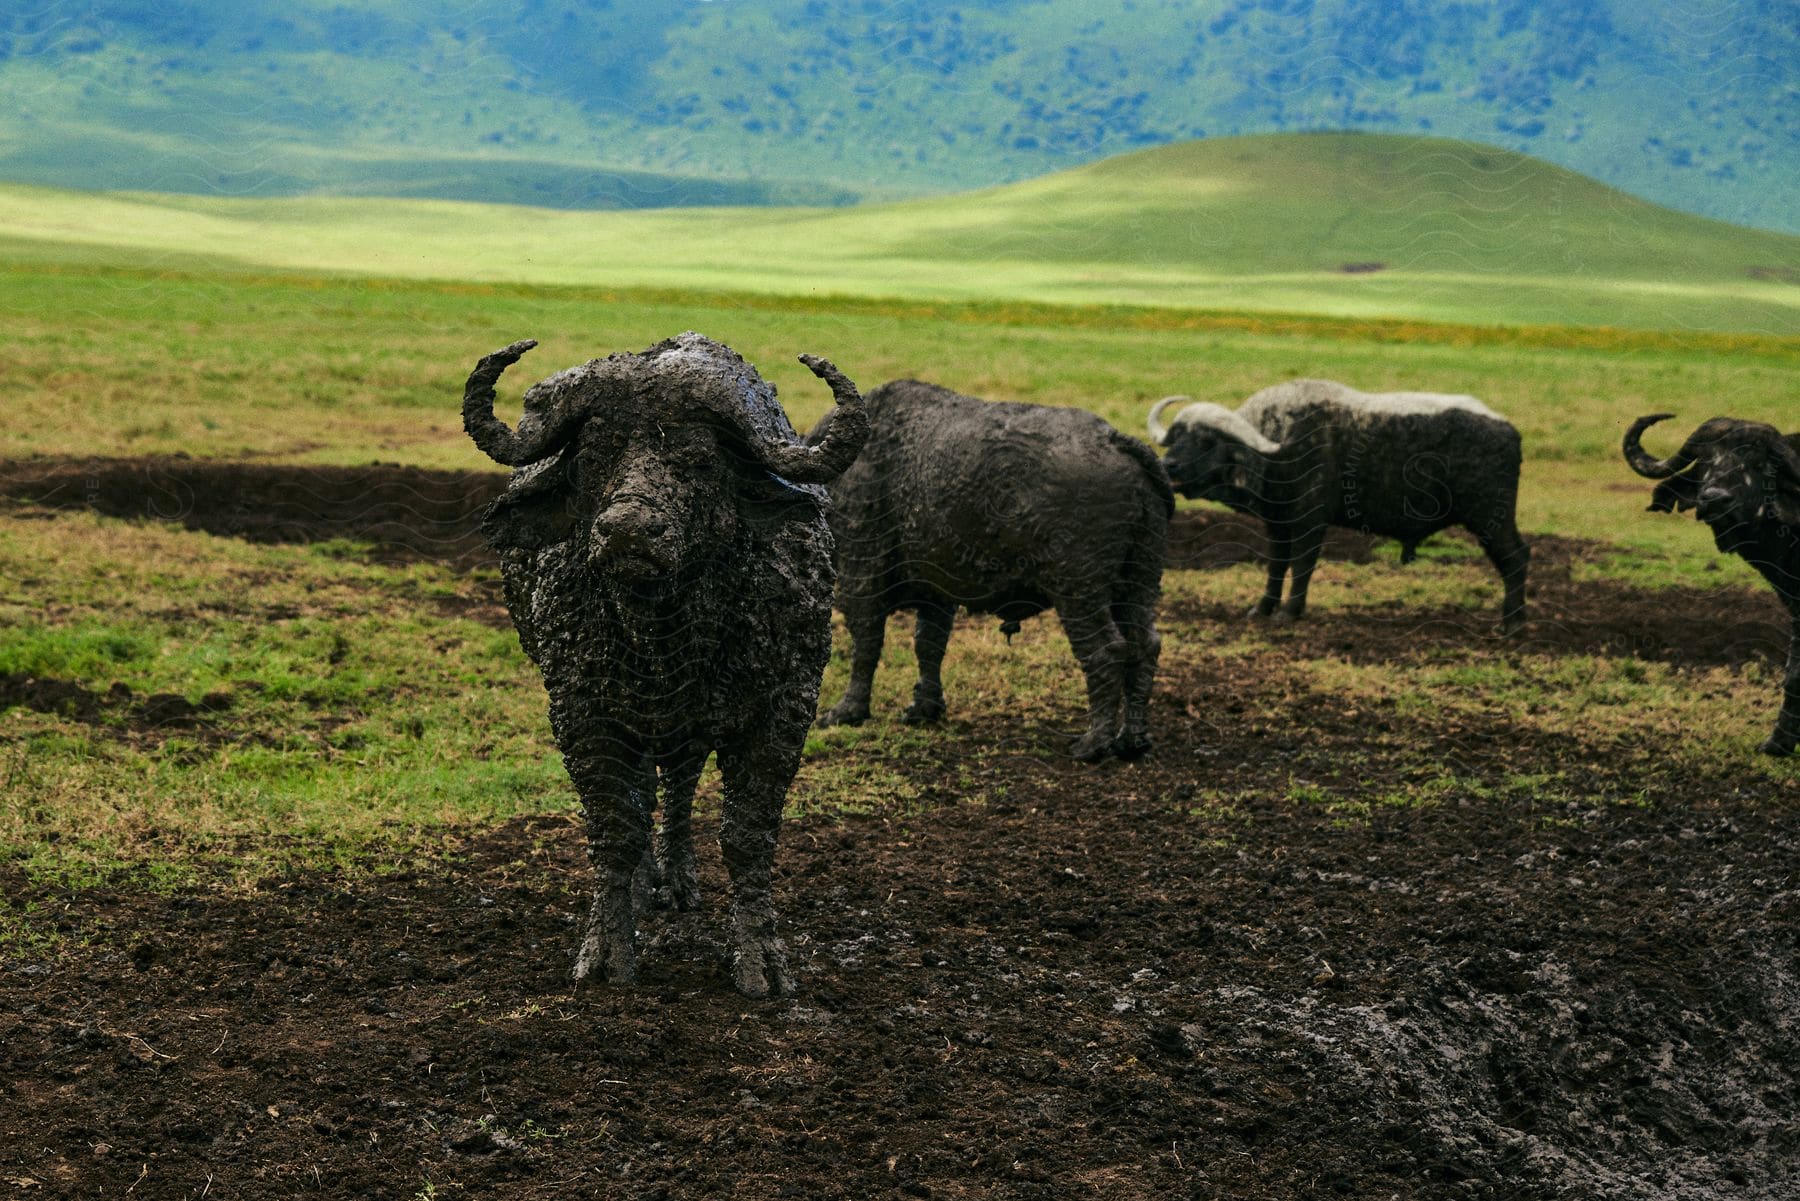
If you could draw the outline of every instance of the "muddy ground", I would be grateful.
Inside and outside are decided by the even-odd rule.
[[[801,991],[795,1000],[751,1004],[729,991],[717,855],[702,854],[708,909],[648,922],[638,987],[572,992],[566,978],[587,877],[577,827],[567,819],[522,820],[479,834],[439,866],[396,876],[280,879],[253,890],[55,892],[0,865],[0,887],[57,915],[60,948],[0,963],[0,1194],[152,1197],[1205,1197],[1784,1198],[1800,1195],[1800,825],[1789,795],[1761,774],[1671,779],[1654,738],[1624,739],[1605,763],[1558,734],[1310,692],[1269,664],[1235,657],[1159,681],[1153,717],[1159,748],[1145,764],[1081,767],[1060,757],[1069,728],[1017,727],[997,749],[990,716],[953,718],[925,757],[899,766],[923,788],[912,807],[863,817],[803,816],[783,828],[777,894]],[[376,538],[401,553],[459,557],[482,478],[376,469],[337,475],[239,467],[231,494],[193,483],[199,464],[125,465],[174,503],[159,515],[214,530],[255,483],[297,488],[293,519],[214,531],[283,538]],[[1532,639],[1541,647],[1708,665],[1779,656],[1783,632],[1771,597],[1598,588],[1570,577],[1579,543],[1539,540]],[[1296,627],[1283,653],[1389,661],[1486,636],[1488,614],[1345,614]],[[1347,795],[1376,795],[1416,778],[1421,750],[1446,773],[1488,783],[1559,771],[1573,800],[1452,790],[1432,807],[1376,807],[1358,818],[1286,799],[1213,805],[1290,776]],[[349,513],[352,488],[405,508],[407,492],[444,502],[418,530],[392,538],[304,516],[306,490]],[[1254,551],[1254,530],[1185,516],[1174,543],[1184,566]],[[92,464],[66,466],[72,505],[128,510],[129,489]],[[58,504],[37,478],[16,465],[0,471],[0,493]],[[87,693],[58,703],[150,707],[156,698]],[[1165,627],[1236,617],[1171,605]],[[1275,697],[1294,721],[1244,719]],[[228,725],[225,702],[178,719]]]

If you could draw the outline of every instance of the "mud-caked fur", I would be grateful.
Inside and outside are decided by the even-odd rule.
[[[1712,529],[1717,549],[1743,557],[1771,584],[1790,614],[1790,643],[1781,708],[1774,730],[1760,749],[1772,755],[1790,755],[1800,743],[1800,433],[1784,435],[1768,424],[1715,416],[1700,425],[1675,454],[1664,460],[1653,459],[1640,445],[1644,430],[1671,415],[1663,414],[1639,418],[1626,433],[1622,447],[1628,463],[1643,477],[1659,480],[1648,510],[1655,512],[1693,512]]]
[[[523,647],[541,671],[549,696],[552,727],[585,811],[590,858],[598,877],[574,976],[627,984],[635,978],[635,914],[652,890],[682,910],[698,903],[690,820],[692,799],[704,762],[716,750],[724,789],[720,843],[730,880],[737,988],[752,996],[792,991],[771,903],[770,874],[781,810],[811,722],[829,646],[833,573],[823,485],[854,457],[868,429],[856,389],[826,361],[802,357],[838,395],[828,444],[808,449],[795,434],[768,384],[733,350],[687,332],[638,354],[618,354],[564,371],[530,388],[517,432],[494,417],[494,382],[533,343],[518,343],[481,361],[465,391],[465,427],[484,451],[517,469],[506,491],[487,512],[481,529],[501,560],[505,597]],[[652,856],[650,821],[661,784],[664,826]]]
[[[1417,544],[1445,527],[1462,526],[1474,535],[1504,581],[1500,630],[1514,634],[1524,626],[1528,548],[1518,533],[1515,514],[1521,459],[1521,439],[1511,423],[1472,397],[1423,393],[1369,394],[1326,380],[1297,380],[1260,390],[1235,411],[1215,404],[1187,402],[1165,427],[1160,413],[1185,397],[1170,397],[1153,408],[1149,424],[1154,439],[1168,450],[1163,462],[1174,485],[1184,496],[1214,500],[1264,521],[1269,545],[1266,591],[1250,612],[1253,617],[1292,620],[1304,614],[1311,577],[1329,526],[1400,540],[1403,562],[1412,561]],[[1291,585],[1283,602],[1284,580],[1291,571]]]
[[[939,670],[958,607],[999,616],[1006,631],[1045,609],[1055,609],[1087,679],[1088,728],[1071,750],[1083,760],[1141,755],[1150,747],[1147,708],[1161,642],[1154,623],[1173,493],[1153,451],[1083,410],[980,400],[920,381],[888,382],[868,397],[872,433],[861,456],[833,487],[830,520],[837,546],[838,600],[853,641],[851,677],[843,698],[818,719],[821,726],[866,720],[887,617],[896,610],[915,609],[919,678],[905,721],[935,722],[946,710]]]

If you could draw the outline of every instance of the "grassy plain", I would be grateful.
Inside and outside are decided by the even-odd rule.
[[[384,460],[429,467],[491,468],[460,431],[461,382],[479,354],[524,336],[542,343],[514,372],[510,395],[551,370],[692,327],[735,346],[776,382],[797,425],[804,429],[826,409],[830,395],[794,359],[802,350],[826,354],[865,386],[916,375],[978,395],[1084,407],[1135,433],[1150,402],[1173,392],[1230,404],[1280,378],[1323,375],[1363,387],[1471,392],[1510,417],[1526,438],[1528,483],[1521,503],[1522,525],[1674,552],[1696,540],[1676,523],[1640,520],[1641,488],[1616,459],[1619,435],[1635,415],[1669,410],[1688,423],[1722,412],[1780,424],[1789,421],[1800,340],[1760,336],[1570,329],[1481,329],[1419,322],[1342,320],[1043,305],[812,300],[666,290],[590,290],[22,264],[7,271],[0,309],[10,346],[0,376],[11,402],[0,416],[0,456],[169,454],[345,464]]]
[[[1648,488],[1617,461],[1618,433],[1639,412],[1676,410],[1683,428],[1717,411],[1790,424],[1797,346],[1771,337],[1555,329],[1505,330],[1408,323],[1043,306],[781,299],[761,295],[440,284],[19,262],[0,290],[3,457],[176,454],[326,465],[388,461],[436,467],[486,467],[459,430],[460,380],[478,354],[522,335],[544,340],[511,387],[568,363],[694,327],[735,345],[776,380],[802,428],[821,414],[829,397],[792,358],[803,349],[828,354],[865,386],[913,373],[983,395],[1087,407],[1134,431],[1148,402],[1172,390],[1227,401],[1283,376],[1325,374],[1372,388],[1437,388],[1477,393],[1518,423],[1529,451],[1521,520],[1528,533],[1574,535],[1601,543],[1573,572],[1611,587],[1697,586],[1762,589],[1741,562],[1720,558],[1692,521],[1642,514]],[[0,849],[37,872],[76,883],[126,869],[169,882],[219,872],[254,875],[346,856],[438,854],[470,825],[574,803],[543,720],[541,691],[496,603],[492,573],[377,562],[356,545],[255,546],[158,523],[17,510],[0,529],[0,676],[59,679],[112,701],[96,716],[70,706],[10,709],[0,751]],[[1771,720],[1776,689],[1771,664],[1686,666],[1499,644],[1387,664],[1293,649],[1278,635],[1232,622],[1169,618],[1165,673],[1194,680],[1235,658],[1266,664],[1275,691],[1249,702],[1254,717],[1293,724],[1280,697],[1326,691],[1407,712],[1493,719],[1572,739],[1598,757],[1649,736],[1673,768],[1734,772],[1793,784],[1796,770],[1749,754]],[[870,728],[819,734],[794,803],[827,810],[905,807],[922,796],[914,766],[956,748],[962,796],[1004,793],[1008,757],[1057,755],[1081,708],[1080,683],[1053,622],[1037,621],[1010,648],[983,622],[959,633],[947,672],[959,723],[947,734],[926,735],[896,723],[911,657],[902,628],[894,630]],[[1491,608],[1494,579],[1465,545],[1446,540],[1414,566],[1330,564],[1314,589],[1317,622],[1405,621],[1409,611]],[[1371,804],[1430,803],[1450,788],[1557,791],[1544,775],[1445,783],[1440,747],[1421,745],[1404,789],[1270,775],[1274,793],[1354,819]],[[1256,589],[1256,567],[1169,574],[1172,611],[1236,611]],[[145,729],[143,701],[159,695],[225,704],[218,716],[190,726]],[[834,658],[824,688],[842,688],[844,663]]]

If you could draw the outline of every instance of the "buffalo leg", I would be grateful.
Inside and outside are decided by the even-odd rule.
[[[914,643],[919,675],[912,702],[903,715],[903,721],[913,724],[924,724],[938,721],[944,715],[945,705],[941,681],[941,666],[952,631],[956,609],[954,605],[921,604],[918,609]]]
[[[1290,546],[1292,574],[1288,597],[1276,615],[1276,621],[1290,621],[1299,619],[1305,612],[1311,579],[1323,546],[1326,528],[1321,524],[1297,533]]]
[[[654,796],[654,776],[647,759],[600,732],[573,730],[559,722],[558,738],[565,748],[565,763],[575,783],[584,808],[589,860],[596,875],[595,892],[573,974],[578,983],[591,977],[607,983],[628,984],[635,980],[635,899],[650,849],[650,814]]]
[[[678,755],[661,763],[663,821],[655,846],[660,901],[682,912],[698,908],[700,901],[692,837],[692,801],[707,753],[704,749],[686,748]]]
[[[737,990],[750,997],[792,994],[794,985],[786,966],[785,949],[777,934],[771,891],[771,872],[782,808],[800,757],[801,740],[767,735],[718,752],[724,795],[719,841],[730,881],[734,950],[733,975]]]
[[[1267,576],[1264,594],[1251,609],[1249,615],[1253,619],[1266,619],[1274,614],[1281,603],[1285,577],[1290,567],[1290,538],[1286,529],[1268,525],[1267,530]]]
[[[1133,759],[1145,754],[1152,746],[1148,725],[1148,705],[1160,652],[1161,638],[1155,628],[1153,606],[1145,601],[1136,600],[1115,605],[1113,611],[1115,623],[1123,634],[1127,651],[1122,683],[1123,697],[1123,721],[1113,749],[1120,758]]]
[[[860,724],[868,718],[873,679],[879,664],[884,642],[887,613],[883,610],[853,603],[845,608],[845,620],[852,642],[852,660],[850,678],[844,694],[838,703],[817,718],[816,724],[821,727]]]
[[[1773,733],[1762,745],[1761,750],[1772,755],[1787,755],[1792,753],[1800,742],[1800,612],[1793,617],[1788,662],[1785,678],[1783,704]]]
[[[1525,585],[1530,553],[1510,516],[1505,521],[1497,523],[1491,530],[1479,529],[1474,531],[1483,550],[1502,578],[1504,590],[1499,633],[1506,636],[1519,634],[1525,626]]]
[[[1113,621],[1106,600],[1084,600],[1077,602],[1058,600],[1056,609],[1072,648],[1085,674],[1089,709],[1089,730],[1072,745],[1071,752],[1078,759],[1091,762],[1111,752],[1118,728],[1127,645]]]

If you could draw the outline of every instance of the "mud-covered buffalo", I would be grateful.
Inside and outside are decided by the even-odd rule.
[[[831,543],[822,488],[854,459],[868,434],[864,406],[853,384],[825,359],[801,356],[838,400],[814,446],[801,443],[768,385],[749,363],[725,346],[689,331],[637,354],[620,353],[563,371],[527,389],[518,430],[510,430],[494,415],[495,383],[535,342],[517,342],[482,359],[466,382],[464,428],[486,454],[516,471],[481,526],[501,561],[506,599],[523,648],[543,673],[554,732],[584,808],[590,858],[598,877],[574,976],[627,984],[635,979],[635,914],[654,884],[668,903],[685,910],[699,901],[691,833],[691,802],[704,764],[716,750],[725,795],[719,841],[731,881],[735,984],[751,997],[793,991],[775,921],[770,876],[782,808],[810,725],[830,644]],[[651,856],[651,820],[660,785],[663,834]]]

